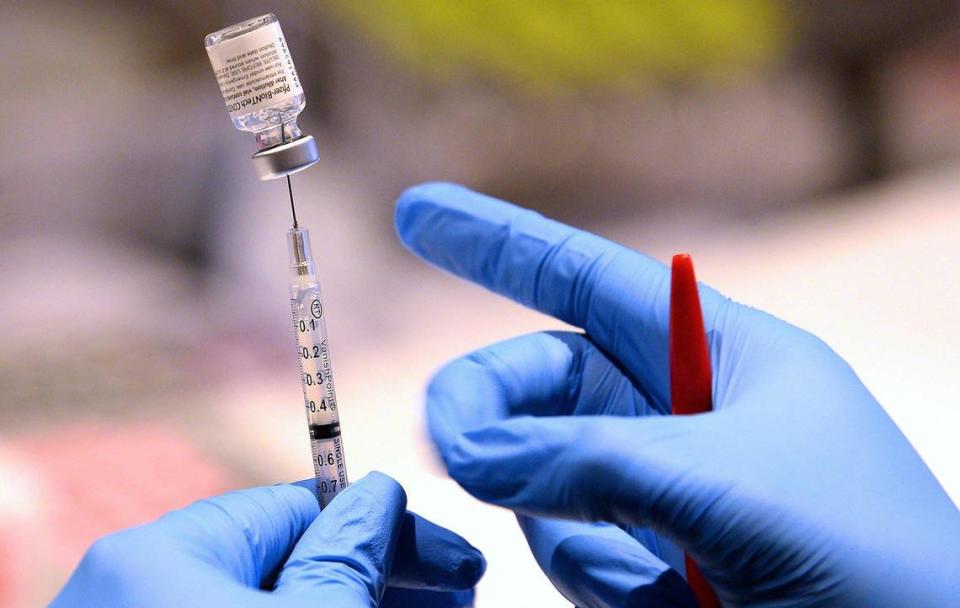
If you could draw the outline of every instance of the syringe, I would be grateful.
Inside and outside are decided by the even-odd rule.
[[[307,230],[298,226],[294,215],[294,227],[287,232],[291,274],[290,293],[292,318],[296,335],[301,378],[319,500],[321,509],[349,483],[344,459],[336,395],[323,304]]]
[[[307,230],[299,227],[296,216],[290,174],[304,170],[319,161],[319,155],[314,137],[302,133],[297,123],[297,117],[305,106],[304,92],[279,23],[273,14],[266,14],[214,32],[205,38],[205,45],[228,112],[235,127],[256,134],[257,151],[252,158],[258,177],[264,181],[286,176],[294,225],[287,233],[291,273],[291,310],[297,341],[301,380],[307,417],[320,507],[326,506],[348,483],[341,438],[337,403],[323,306]]]

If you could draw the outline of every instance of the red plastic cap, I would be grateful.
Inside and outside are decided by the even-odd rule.
[[[687,254],[676,254],[672,261],[669,330],[669,351],[671,398],[671,410],[674,415],[687,415],[707,412],[712,409],[712,380],[711,363],[692,258]]]

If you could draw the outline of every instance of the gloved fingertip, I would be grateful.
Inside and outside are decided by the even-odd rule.
[[[391,587],[386,591],[379,608],[408,608],[412,606],[419,608],[466,608],[474,606],[475,594],[474,590],[444,591],[398,588]]]
[[[628,537],[620,538],[594,534],[593,530],[586,534],[570,536],[561,540],[554,548],[548,566],[549,574],[565,595],[579,605],[669,606],[696,608],[696,600],[683,578],[645,548]]]
[[[442,454],[443,460],[450,477],[462,485],[471,483],[474,478],[479,476],[477,470],[480,466],[480,457],[478,453],[478,446],[468,434],[460,434],[449,440]]]
[[[187,509],[202,505],[217,504],[219,509],[227,509],[236,514],[260,514],[263,509],[283,509],[284,516],[293,516],[305,525],[309,524],[317,514],[318,508],[315,495],[311,489],[298,482],[293,484],[285,483],[231,492],[217,497],[213,497],[199,501]]]
[[[452,182],[438,181],[429,181],[408,188],[401,193],[397,201],[398,208],[417,202],[430,202],[449,198],[466,193],[473,193],[473,191],[461,185]]]
[[[486,560],[482,553],[474,548],[472,554],[464,558],[457,570],[458,575],[456,580],[461,588],[466,589],[475,586],[481,579],[485,573],[487,566]]]
[[[392,586],[411,588],[442,590],[471,589],[479,580],[486,570],[486,562],[481,552],[460,535],[408,511],[402,525],[390,580]]]
[[[427,182],[406,189],[397,199],[395,213],[395,224],[397,232],[404,245],[417,252],[417,243],[416,238],[419,232],[418,227],[429,224],[420,221],[424,217],[420,214],[424,209],[435,204],[439,201],[452,201],[466,194],[473,194],[470,190],[458,184],[447,182]]]
[[[452,441],[444,456],[449,476],[478,499],[497,502],[514,495],[525,486],[530,467],[540,460],[531,453],[535,449],[512,424],[493,424],[461,434]],[[505,476],[502,471],[497,470],[509,462],[510,474]]]
[[[307,479],[301,480],[287,484],[276,484],[279,485],[288,485],[296,487],[302,488],[308,491],[316,498],[317,496],[317,489],[316,485],[317,483],[315,478],[309,478]]]
[[[469,589],[475,586],[485,573],[487,565],[485,558],[481,552],[474,547],[470,546],[460,551],[455,557],[456,561],[447,568],[447,579],[444,585],[450,589]]]
[[[355,488],[361,488],[383,499],[391,504],[397,505],[399,509],[405,510],[407,501],[406,492],[399,482],[384,473],[377,471],[372,471],[349,486],[348,490]]]

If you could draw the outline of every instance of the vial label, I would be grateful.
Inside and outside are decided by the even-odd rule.
[[[301,85],[279,23],[275,22],[206,48],[228,111],[232,117],[242,116],[280,103],[303,93]]]

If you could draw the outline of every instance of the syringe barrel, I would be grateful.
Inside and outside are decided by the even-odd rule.
[[[297,340],[297,353],[316,478],[318,499],[322,508],[347,486],[348,480],[340,430],[338,404],[334,382],[333,371],[326,326],[326,316],[307,229],[293,228],[287,232],[291,275],[290,291],[292,320]]]

